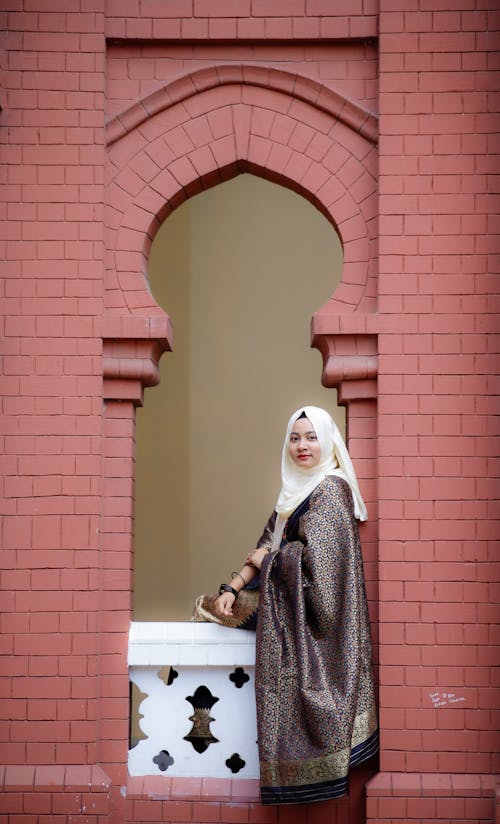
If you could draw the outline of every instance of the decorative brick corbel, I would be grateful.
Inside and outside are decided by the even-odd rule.
[[[130,401],[136,406],[142,406],[144,389],[158,384],[160,379],[159,368],[159,360],[164,351],[171,351],[170,343],[165,340],[104,339],[103,358],[104,399]]]
[[[316,348],[322,353],[323,361],[322,384],[326,387],[337,388],[339,404],[345,405],[354,400],[377,398],[377,378],[378,368],[377,345],[377,336],[373,334],[314,333],[312,337],[312,346]]]
[[[136,406],[142,406],[143,400],[144,388],[158,384],[160,379],[159,368],[159,361],[164,351],[172,351],[173,339],[173,331],[170,317],[159,307],[154,311],[142,314],[138,313],[128,315],[114,314],[105,315],[102,320],[103,358],[103,392],[104,400],[130,401]]]

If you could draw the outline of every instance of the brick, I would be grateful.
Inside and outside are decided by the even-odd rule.
[[[484,90],[494,88],[486,76],[488,61],[477,50],[478,32],[483,31],[482,46],[491,48],[495,26],[493,17],[484,10],[471,11],[466,0],[450,11],[444,2],[422,0],[421,7],[410,1],[402,14],[400,5],[388,1],[379,21],[388,49],[380,55],[382,93],[380,101],[384,114],[381,120],[382,170],[388,174],[381,182],[382,200],[382,250],[390,253],[381,261],[380,307],[392,317],[379,317],[380,322],[393,339],[387,342],[381,337],[379,392],[381,490],[386,476],[387,481],[381,502],[381,559],[386,565],[391,556],[395,561],[391,568],[381,569],[380,594],[380,618],[386,625],[385,645],[395,649],[382,651],[381,684],[422,688],[439,680],[444,690],[450,682],[489,687],[488,663],[492,663],[491,652],[478,620],[492,619],[492,608],[487,604],[476,604],[477,599],[490,600],[492,593],[481,588],[492,576],[474,577],[476,559],[484,563],[493,552],[487,541],[496,537],[497,527],[487,519],[492,514],[480,498],[493,495],[487,480],[492,474],[491,455],[495,445],[485,416],[494,411],[487,406],[493,397],[493,382],[484,375],[492,370],[484,355],[489,353],[476,335],[487,328],[488,321],[479,314],[491,305],[485,300],[492,286],[479,273],[494,265],[490,252],[490,239],[486,237],[485,209],[494,208],[486,176],[493,173],[494,158],[485,157],[492,140],[478,130],[494,128],[489,114],[495,110],[493,97],[487,103]],[[30,625],[10,623],[7,631],[19,633],[18,638],[27,638],[31,634],[56,633],[61,626],[77,634],[76,645],[90,630],[84,609],[96,609],[98,604],[92,593],[77,591],[75,604],[68,605],[63,598],[71,592],[73,563],[81,570],[87,587],[92,579],[87,570],[97,563],[92,558],[94,521],[78,519],[96,512],[94,495],[100,494],[91,481],[100,476],[99,456],[94,452],[96,431],[75,418],[62,420],[63,401],[56,391],[41,396],[32,382],[34,396],[22,406],[18,402],[14,414],[25,417],[22,430],[7,430],[7,449],[15,449],[10,471],[8,492],[22,497],[6,522],[4,535],[10,538],[10,569],[19,575],[10,579],[10,584],[25,580],[24,572],[32,567],[37,571],[32,584],[42,596],[42,611],[25,613]],[[77,333],[84,343],[86,336],[94,334],[94,328],[66,315],[63,322],[57,310],[46,317],[38,313],[43,310],[51,311],[50,302],[57,298],[66,312],[78,298],[76,312],[100,313],[91,286],[99,283],[98,263],[92,259],[97,250],[95,225],[88,222],[83,207],[101,192],[94,182],[87,185],[88,168],[80,165],[83,160],[100,163],[91,143],[85,142],[83,154],[65,156],[73,166],[65,169],[63,156],[45,155],[47,168],[20,168],[21,147],[15,147],[9,158],[11,188],[6,190],[13,220],[7,253],[12,284],[7,296],[12,305],[21,298],[34,314],[19,320],[8,319],[7,328],[9,339],[21,331],[36,338],[37,345],[47,342],[47,350],[22,348],[23,363],[12,360],[17,351],[9,352],[3,368],[19,379],[20,373],[11,371],[20,367],[24,377],[31,378],[33,362],[36,377],[50,376],[52,363],[60,372],[60,354],[56,337],[70,334],[70,323],[81,324]],[[248,37],[316,36],[319,32],[330,37],[369,36],[375,21],[375,9],[367,3],[351,10],[363,16],[364,34],[354,17],[348,18],[341,6],[319,21],[312,18],[327,6],[321,0],[307,10],[310,19],[292,22],[292,15],[303,14],[296,0],[286,0],[281,13],[289,17],[266,22],[264,4],[250,6],[249,0],[236,8],[221,0],[215,12],[221,17],[189,19],[192,4],[174,1],[164,15],[172,15],[169,20],[153,20],[160,8],[159,0],[144,0],[144,4],[129,2],[127,6],[128,21],[121,5],[112,1],[108,5],[108,26],[113,22],[115,36],[178,37],[181,33],[195,37],[234,37],[235,33]],[[44,68],[43,86],[56,74],[67,74],[60,83],[72,85],[77,72],[92,72],[94,55],[86,49],[101,47],[91,28],[97,22],[92,4],[72,5],[76,15],[67,20],[56,11],[55,0],[48,0],[35,6],[33,0],[27,0],[26,8],[10,13],[10,22],[27,27],[36,14],[38,23],[37,32],[34,26],[24,42],[17,41],[17,51],[7,51],[10,66],[17,72],[24,71],[28,83],[33,83]],[[78,89],[61,90],[20,88],[8,93],[9,126],[12,137],[33,141],[39,129],[43,150],[58,148],[54,141],[65,139],[68,143],[93,140],[89,129],[100,127],[94,112],[96,100],[94,79],[79,78]],[[350,165],[345,165],[349,152],[338,145],[323,157],[325,178],[305,161],[323,156],[325,132],[321,131],[322,116],[318,120],[321,136],[315,139],[307,121],[305,108],[295,106],[296,126],[291,135],[287,126],[281,131],[275,125],[274,138],[287,140],[294,153],[283,167],[284,156],[270,155],[271,147],[251,141],[250,146],[262,168],[270,160],[285,169],[285,173],[313,192],[319,191],[329,175],[340,173],[349,187],[359,184],[356,197],[368,196],[366,185]],[[482,768],[487,764],[482,753],[470,753],[466,759],[461,752],[396,752],[382,751],[382,764],[416,771]],[[114,586],[114,573],[118,573],[117,586],[128,588],[127,576],[121,577],[120,552],[130,552],[129,510],[123,499],[107,507],[104,527],[112,531],[103,537],[104,569],[113,571],[107,580],[110,587]],[[16,684],[14,688],[33,690],[29,711],[41,720],[56,698],[46,696],[52,685],[43,680],[52,676],[55,660],[48,653],[30,657],[31,681],[41,684]],[[362,79],[367,96],[370,92],[366,49],[358,60],[352,47],[341,46],[344,52],[337,66],[346,68],[346,76],[334,80],[353,98],[361,99]],[[228,144],[213,150],[221,167],[234,162],[232,111],[227,107],[210,113],[207,119],[217,139],[226,138]],[[94,352],[65,349],[64,375],[95,375]],[[72,687],[77,695],[86,688],[85,653],[73,658],[61,655],[60,675],[75,678]],[[341,203],[335,199],[335,187],[329,184],[324,190],[344,214],[341,231],[350,242],[364,237],[355,223],[352,198]],[[106,465],[119,473],[116,479],[107,485],[106,496],[130,497],[131,465],[125,462]],[[75,384],[73,393],[64,399],[66,415],[90,415],[89,410],[70,408],[69,403],[80,403],[82,391],[99,394],[98,386],[90,381]],[[423,667],[419,645],[432,648],[435,630],[441,654],[451,656],[448,665]],[[128,603],[117,602],[116,615],[104,617],[104,626],[120,633],[120,645],[128,622]],[[463,645],[468,664],[474,647],[479,647],[480,667],[456,665],[452,629],[456,625],[456,645]],[[123,101],[143,95],[139,82],[126,84],[127,73],[115,76]],[[54,758],[55,748],[43,752],[40,747],[29,744],[23,749],[11,749],[12,757]],[[255,137],[268,136],[273,117],[258,115],[251,121]],[[148,59],[135,60],[133,70],[146,85],[154,63]],[[274,820],[276,812],[255,806],[243,811],[253,820]],[[370,464],[365,448],[356,445],[353,453],[371,483]],[[197,129],[195,118],[187,127],[191,141],[200,147],[210,136]],[[457,733],[459,712],[442,717],[440,731]],[[57,746],[57,758],[85,758],[85,752],[78,748]],[[63,549],[74,524],[82,547],[75,553]],[[156,201],[150,191],[140,195],[153,216],[161,207],[162,196]],[[419,600],[417,588],[421,584],[435,586],[434,595],[442,599]],[[263,18],[248,21],[244,31],[245,17],[239,17],[237,28],[233,22],[243,5]],[[39,204],[35,214],[17,212],[19,200],[29,192],[29,206]],[[63,596],[56,613],[51,612],[43,597],[47,593]],[[66,239],[65,252],[75,255],[74,260],[61,262],[54,257],[61,248],[54,243]],[[113,650],[108,639],[103,639],[107,667],[114,672]],[[429,809],[417,807],[400,814],[400,820],[415,815],[429,818]],[[33,609],[33,599],[27,600],[19,589],[15,594],[19,608]],[[80,721],[79,710],[68,706],[67,716],[59,715],[58,720]],[[25,224],[24,243],[20,244],[19,227],[15,222],[23,219],[37,222],[38,226]],[[64,587],[51,583],[53,570],[64,569]],[[130,454],[113,444],[107,456],[126,459]],[[394,113],[405,101],[401,91],[405,93],[407,117],[398,123]],[[60,495],[79,497],[74,509],[68,510],[69,502],[57,504]],[[398,476],[406,484],[404,502],[395,493]],[[26,50],[25,45],[35,46],[37,36],[41,47],[40,60]],[[26,160],[36,161],[32,143],[22,148]],[[199,176],[206,161],[206,156],[197,155],[193,160]],[[359,270],[346,269],[345,283],[360,277]],[[86,225],[75,238],[72,222],[80,220]],[[187,816],[190,800],[178,802],[187,806],[177,810],[178,817]],[[331,71],[332,61],[318,62],[320,72]],[[408,709],[408,723],[415,723],[419,710]],[[89,31],[89,36],[75,41],[77,28]],[[51,429],[51,421],[60,415],[60,426],[56,434]],[[63,53],[71,46],[76,50],[65,54],[65,71],[59,72]],[[112,698],[103,703],[107,712],[120,701]],[[307,61],[307,72],[312,71],[315,64],[301,46]],[[448,818],[460,812],[456,806],[447,813],[441,808],[442,816]],[[486,730],[484,717],[476,714],[478,729]],[[293,44],[287,44],[288,55],[299,61],[302,57],[293,53]],[[354,244],[344,247],[362,255],[363,248]],[[13,103],[22,108],[23,120],[12,111]],[[22,712],[26,699],[17,699],[16,712]],[[142,167],[142,180],[147,179],[152,166]],[[17,380],[9,385],[17,395],[21,382]],[[5,399],[6,407],[14,411],[14,398]],[[154,157],[160,159],[159,168],[166,168],[157,147]],[[406,585],[415,600],[404,601]],[[59,235],[56,226],[66,218],[67,222]],[[140,168],[131,163],[131,171],[141,177]],[[467,371],[450,365],[455,362],[459,365],[468,364]],[[252,91],[255,113],[259,95]],[[61,292],[62,283],[70,280],[73,284]],[[182,22],[173,16],[182,12],[187,15]],[[464,45],[475,42],[470,51],[462,52]],[[64,533],[62,537],[62,521],[48,520],[54,516],[64,520]],[[462,103],[464,116],[454,117]],[[367,203],[364,207],[373,218],[373,208]],[[30,499],[32,494],[36,496],[37,513]],[[384,152],[398,156],[392,160],[384,158]],[[43,195],[41,187],[51,188],[52,193]],[[411,115],[427,112],[425,120]],[[408,745],[418,747],[418,742],[409,738]],[[131,260],[124,257],[119,263],[130,265]],[[58,213],[65,203],[70,211]],[[195,59],[202,57],[202,52],[192,52]],[[22,75],[16,73],[12,80],[17,83]],[[94,407],[96,423],[101,411]],[[141,12],[150,16],[150,20],[141,19]],[[214,808],[200,805],[200,812]],[[489,64],[493,66],[494,54],[490,53]],[[425,715],[425,728],[429,723],[430,715]],[[244,128],[237,138],[244,141]],[[486,703],[491,699],[485,695],[480,699]],[[67,348],[74,345],[66,338]],[[383,134],[387,127],[393,134]],[[410,167],[415,158],[419,164]],[[403,562],[408,564],[405,576]],[[25,656],[19,656],[19,667]],[[46,444],[39,444],[42,435]]]

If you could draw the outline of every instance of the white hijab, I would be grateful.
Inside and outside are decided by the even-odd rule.
[[[304,406],[296,411],[289,419],[282,452],[281,470],[282,474],[282,488],[276,505],[277,517],[273,540],[273,549],[277,549],[280,545],[286,520],[291,514],[311,493],[326,476],[333,475],[343,478],[349,485],[353,499],[355,517],[362,521],[367,519],[366,507],[360,492],[352,462],[343,439],[338,428],[328,412],[320,408],[312,406]],[[320,462],[312,468],[303,468],[295,464],[290,457],[289,448],[290,437],[293,426],[303,412],[315,430],[321,450]]]

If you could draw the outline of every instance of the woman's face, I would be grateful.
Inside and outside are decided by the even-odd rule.
[[[313,468],[321,461],[321,449],[313,426],[307,418],[299,418],[294,424],[290,435],[289,446],[289,453],[292,460],[297,466],[304,468]]]

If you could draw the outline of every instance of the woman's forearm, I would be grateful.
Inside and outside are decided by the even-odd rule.
[[[254,578],[257,573],[257,569],[253,566],[245,564],[239,572],[233,573],[233,576],[230,582],[230,586],[239,592]]]

